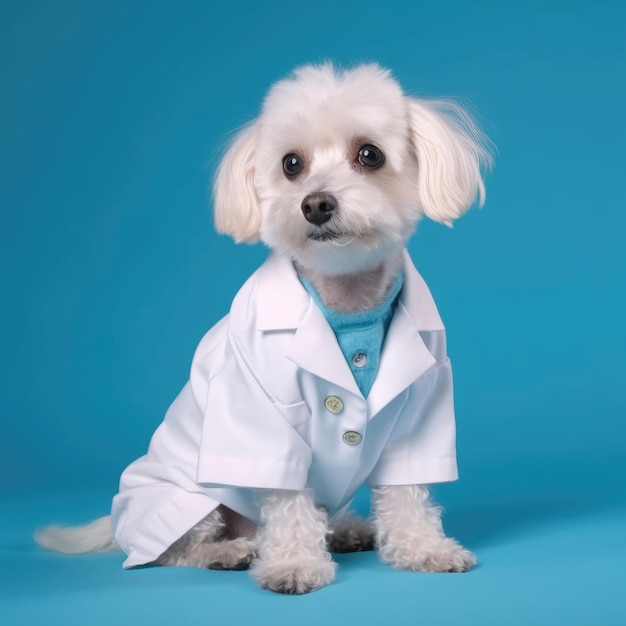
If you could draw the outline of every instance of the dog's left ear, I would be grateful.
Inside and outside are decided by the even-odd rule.
[[[234,141],[224,156],[218,168],[213,187],[214,209],[214,218],[216,230],[221,233],[230,235],[237,242],[255,242],[259,238],[261,223],[261,213],[254,183],[255,172],[254,160],[257,143],[257,127],[253,122],[238,133]]]
[[[456,103],[445,101],[430,101],[408,98],[409,122],[411,135],[418,162],[418,182],[422,207],[426,215],[436,221],[451,226],[453,221],[469,209],[477,198],[479,206],[483,205],[485,198],[485,190],[481,170],[490,167],[492,161],[488,148],[489,142],[466,111]]]

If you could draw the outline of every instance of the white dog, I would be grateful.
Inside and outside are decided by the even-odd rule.
[[[408,258],[405,246],[421,214],[448,225],[485,194],[480,168],[490,164],[485,138],[460,106],[447,102],[432,102],[406,97],[388,71],[368,64],[344,72],[325,65],[303,67],[271,88],[259,118],[242,130],[222,160],[214,185],[216,229],[240,241],[264,241],[274,252],[240,290],[228,315],[203,338],[194,357],[189,380],[154,435],[147,454],[125,469],[111,515],[79,528],[49,528],[36,535],[40,545],[61,551],[82,552],[122,548],[127,553],[126,568],[149,563],[223,569],[250,568],[260,586],[283,593],[306,593],[333,582],[336,567],[330,552],[377,548],[380,558],[395,567],[424,572],[466,572],[475,562],[474,555],[443,534],[439,508],[430,503],[426,484],[457,479],[451,369],[446,353],[445,332],[430,293]],[[372,525],[348,511],[356,490],[365,482],[372,488]]]

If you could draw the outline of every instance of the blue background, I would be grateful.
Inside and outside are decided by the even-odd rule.
[[[626,554],[625,254],[625,8],[620,1],[427,2],[387,1],[283,3],[4,1],[0,7],[0,275],[1,279],[0,620],[3,624],[165,623],[226,618],[272,624],[354,623],[521,624],[606,624],[626,621],[624,561]],[[436,488],[448,530],[476,552],[481,565],[467,575],[418,575],[384,568],[372,553],[342,556],[336,584],[303,598],[282,597],[258,590],[246,574],[172,569],[121,570],[121,554],[66,557],[42,552],[31,543],[32,530],[51,521],[79,522],[106,513],[122,467],[145,451],[149,437],[186,378],[192,353],[202,334],[225,313],[239,286],[267,255],[262,246],[238,246],[211,230],[209,182],[228,134],[255,116],[268,85],[298,64],[328,59],[344,64],[373,59],[392,69],[409,94],[460,97],[469,101],[497,147],[496,168],[487,180],[487,205],[466,215],[452,230],[424,221],[409,247],[432,290],[447,326],[455,374],[461,481]],[[358,505],[366,511],[368,494],[362,493]]]

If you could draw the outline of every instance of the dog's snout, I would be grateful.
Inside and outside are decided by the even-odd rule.
[[[324,192],[316,192],[306,196],[302,202],[301,207],[305,219],[311,223],[320,226],[330,220],[337,207],[337,200],[331,194]]]

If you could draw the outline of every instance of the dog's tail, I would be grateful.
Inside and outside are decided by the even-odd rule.
[[[39,545],[49,550],[70,554],[78,554],[98,552],[117,551],[121,549],[113,537],[110,515],[83,525],[74,527],[56,526],[50,526],[35,533],[34,538]]]

